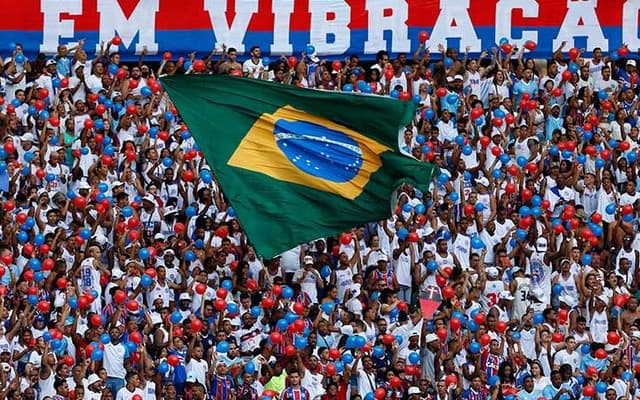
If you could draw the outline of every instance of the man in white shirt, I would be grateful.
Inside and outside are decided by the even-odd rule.
[[[253,46],[250,51],[251,57],[242,64],[242,70],[245,76],[253,78],[258,79],[262,77],[266,69],[262,62],[261,55],[261,49],[257,46]]]
[[[133,398],[133,396],[138,395],[142,398],[144,396],[144,392],[139,388],[140,380],[137,372],[128,372],[125,379],[127,384],[117,392],[115,399],[118,400],[128,400]]]
[[[307,293],[312,303],[317,303],[317,287],[324,288],[324,282],[317,270],[313,268],[313,256],[305,256],[303,260],[303,268],[296,271],[293,278],[293,282],[299,283],[303,292]]]

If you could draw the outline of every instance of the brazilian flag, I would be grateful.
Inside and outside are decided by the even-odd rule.
[[[256,251],[264,257],[270,258],[301,243],[336,234],[359,224],[387,218],[391,215],[390,199],[393,192],[401,183],[410,183],[425,191],[429,185],[435,167],[401,154],[398,150],[399,134],[415,115],[415,106],[408,102],[374,96],[312,90],[258,80],[227,76],[169,76],[161,80],[163,84],[204,154]]]

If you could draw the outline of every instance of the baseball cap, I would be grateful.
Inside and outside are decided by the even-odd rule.
[[[457,74],[454,76],[454,80],[464,80],[462,76],[463,75]]]
[[[303,264],[306,265],[313,265],[314,261],[312,256],[305,256],[303,260]]]
[[[486,269],[486,273],[488,277],[494,278],[498,277],[500,272],[496,267],[489,267],[487,268]]]
[[[637,65],[635,60],[631,59],[627,61],[626,64],[628,66],[630,65],[636,67]]]
[[[433,333],[430,333],[426,335],[425,340],[426,343],[430,343],[435,341],[439,341],[439,339],[437,335]]]
[[[386,254],[382,253],[378,259],[378,263],[380,261],[388,262],[389,260],[388,261],[388,256]]]
[[[85,181],[81,181],[78,186],[78,189],[81,190],[89,190],[91,189],[91,185],[90,185]]]
[[[31,133],[24,133],[20,138],[21,141],[27,141],[34,142],[35,140],[35,138],[33,134]]]
[[[153,195],[149,194],[145,194],[142,198],[143,201],[147,201],[153,203],[155,203],[155,199]]]
[[[192,300],[190,295],[187,293],[181,293],[179,297],[179,301],[186,300],[190,301]]]
[[[45,65],[47,67],[53,65],[57,65],[57,63],[55,59],[51,59],[47,61]]]
[[[508,291],[505,290],[500,292],[498,297],[500,301],[501,300],[513,300],[514,298],[512,294]]]
[[[640,339],[640,331],[636,330],[637,331],[633,331],[631,335],[632,337],[633,338]]]
[[[156,233],[153,238],[155,239],[153,240],[164,240],[165,238],[163,234],[161,233]]]
[[[537,239],[536,242],[535,246],[538,251],[546,251],[548,248],[548,243],[546,238],[542,237],[541,237]]]
[[[485,177],[475,178],[475,183],[478,184],[482,185],[486,187],[488,187],[490,184],[487,178]]]
[[[419,388],[414,386],[413,386],[409,388],[407,393],[409,394],[407,395],[420,395],[421,393]]]
[[[111,183],[112,187],[113,188],[117,188],[115,187],[123,186],[124,184],[123,182],[119,181],[115,181]]]

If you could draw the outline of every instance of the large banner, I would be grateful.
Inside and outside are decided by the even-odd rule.
[[[123,40],[119,48],[124,60],[136,60],[145,45],[150,58],[159,59],[166,50],[178,58],[196,50],[198,57],[206,57],[214,48],[221,49],[223,44],[237,49],[240,55],[255,45],[260,46],[264,56],[297,55],[309,44],[313,45],[321,57],[342,59],[346,55],[356,54],[365,59],[373,59],[377,51],[383,49],[393,54],[414,52],[418,45],[418,33],[425,30],[430,36],[427,44],[435,54],[438,44],[455,47],[462,52],[468,47],[473,55],[489,49],[505,38],[518,47],[528,40],[537,42],[537,49],[527,56],[546,57],[565,40],[569,47],[586,48],[588,52],[599,46],[604,52],[613,51],[625,42],[634,53],[640,46],[639,21],[640,0],[347,0],[22,0],[0,0],[3,16],[0,23],[0,55],[6,57],[15,43],[22,43],[29,58],[39,52],[54,54],[59,43],[72,45],[80,39],[86,39],[85,49],[90,53],[117,34]]]

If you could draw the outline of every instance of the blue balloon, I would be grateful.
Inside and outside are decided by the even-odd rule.
[[[521,335],[520,332],[513,332],[511,336],[512,340],[519,340],[521,339]]]
[[[611,215],[615,214],[616,210],[616,204],[614,203],[610,203],[606,208],[605,210],[607,214]]]
[[[198,249],[200,249],[204,247],[204,241],[201,239],[196,239],[194,242],[195,247]]]
[[[239,308],[237,304],[233,302],[229,302],[228,304],[227,302],[227,310],[231,315],[235,315],[239,313]]]
[[[152,91],[151,90],[148,86],[144,86],[140,91],[142,96],[147,98],[151,96],[152,95]],[[117,105],[116,106],[117,108]]]
[[[352,354],[348,352],[345,352],[342,356],[341,358],[343,363],[345,364],[349,364],[353,362],[354,358]]]
[[[569,68],[568,66],[569,71],[573,73],[577,73],[579,71],[579,67],[575,62],[571,62],[570,64],[569,62]]]
[[[626,156],[628,163],[634,163],[638,160],[638,156],[636,152],[632,151],[628,153],[627,154]]]
[[[624,371],[621,376],[622,380],[627,381],[631,381],[633,377],[632,373],[628,371]]]
[[[413,103],[417,105],[421,103],[422,101],[422,99],[420,95],[414,95],[412,98]]]
[[[173,164],[173,159],[170,157],[164,157],[162,160],[162,162],[163,166],[168,168],[172,166]]]
[[[303,349],[307,347],[308,345],[308,341],[306,337],[302,336],[296,336],[294,340],[294,347],[297,349]]]
[[[194,206],[190,206],[185,209],[185,215],[189,218],[194,217],[196,214],[197,216],[197,211]]]
[[[140,283],[143,287],[147,288],[151,285],[153,281],[151,277],[149,275],[145,274],[144,274],[141,276]]]
[[[493,375],[489,377],[487,383],[488,381],[489,386],[492,387],[499,383],[500,380],[498,376],[497,375]]]
[[[185,252],[185,259],[187,262],[191,262],[195,260],[196,259],[196,255],[194,251],[189,250]]]
[[[449,196],[452,202],[456,203],[459,199],[459,194],[456,192],[451,192]]]
[[[443,172],[438,175],[438,182],[441,186],[442,185],[446,184],[449,180],[449,175]]]
[[[294,292],[293,289],[287,286],[286,286],[282,288],[282,297],[285,299],[289,299],[293,296]]]
[[[472,154],[473,152],[473,148],[469,145],[464,145],[462,148],[462,153],[466,156],[468,156]]]
[[[44,280],[45,279],[44,274],[40,271],[38,271],[34,273],[34,281],[38,283]]]
[[[603,159],[599,158],[595,160],[595,164],[596,168],[600,169],[604,168],[605,164],[605,161]]]
[[[600,393],[605,393],[607,390],[608,385],[604,382],[600,381],[595,386],[597,392]]]
[[[501,109],[497,109],[493,111],[493,116],[499,118],[504,118],[505,116],[505,114],[503,110]]]
[[[544,323],[544,317],[542,314],[538,313],[536,315],[535,313],[532,320],[534,324],[534,325],[538,325]]]
[[[598,92],[598,98],[601,100],[606,100],[608,97],[608,95],[606,91],[602,90]]]
[[[409,353],[408,359],[410,363],[415,365],[416,364],[420,363],[420,357],[419,353],[418,353],[414,351],[414,352]]]
[[[469,344],[469,351],[473,354],[477,354],[481,351],[481,347],[480,343],[474,341]]]
[[[394,89],[389,92],[389,96],[393,98],[397,98],[396,99],[399,97],[399,93],[398,91]]]
[[[402,208],[403,211],[408,213],[412,211],[413,207],[412,206],[410,203],[405,203]]]
[[[225,341],[222,341],[218,343],[216,347],[216,351],[219,353],[227,353],[229,350],[229,343]]]
[[[517,156],[516,162],[519,167],[524,168],[526,165],[528,161],[524,156],[519,156],[518,158]]]
[[[68,298],[67,302],[72,309],[76,309],[78,306],[78,301],[77,297],[73,296],[69,298]]]
[[[181,322],[182,320],[182,315],[179,311],[175,311],[170,314],[170,322],[174,324],[177,324]]]
[[[212,177],[211,172],[207,170],[204,170],[200,172],[200,177],[202,181],[206,184],[210,184],[212,181]]]
[[[334,364],[337,373],[342,373],[344,369],[344,364],[340,361],[335,361]]]
[[[590,353],[590,345],[588,344],[583,344],[580,348],[582,354],[585,355]]]
[[[36,271],[40,271],[41,267],[41,262],[40,260],[36,258],[33,258],[29,260],[28,265],[32,270]]]
[[[474,249],[481,249],[485,247],[485,245],[483,241],[477,236],[475,236],[471,241],[471,247]]]
[[[470,332],[475,332],[479,329],[479,325],[473,320],[470,320],[467,324],[467,328],[468,328]]]
[[[374,346],[372,350],[372,353],[373,357],[380,358],[384,355],[385,352],[383,348],[379,346]]]
[[[169,365],[167,362],[163,361],[157,367],[157,372],[162,375],[167,374],[165,373],[169,372]]]
[[[348,83],[349,84],[345,84],[342,89],[343,92],[353,92],[354,90],[354,89],[353,85]]]
[[[330,314],[333,310],[335,306],[335,303],[331,302],[325,302],[327,303],[323,303],[320,307],[322,311],[326,314]]]
[[[451,105],[455,105],[459,100],[459,98],[457,94],[449,94],[446,99],[447,103]]]
[[[233,282],[229,279],[224,279],[220,284],[220,286],[228,291],[231,291],[233,288]]]
[[[465,141],[465,137],[462,135],[457,135],[455,139],[455,143],[460,146],[464,145]]]
[[[582,258],[582,264],[585,265],[591,265],[592,261],[592,256],[589,254],[584,254]]]
[[[118,72],[118,65],[114,64],[110,64],[108,68],[108,70],[109,74],[114,75]]]
[[[452,67],[454,63],[453,59],[446,57],[444,60],[444,67],[448,69]]]
[[[270,63],[270,58],[268,57],[263,57],[261,61],[264,66],[268,66],[271,62]]]
[[[407,237],[409,233],[407,229],[403,227],[404,228],[400,228],[397,232],[397,235],[400,240],[405,240]]]
[[[426,206],[425,208],[424,204],[417,204],[415,207],[415,212],[420,215],[421,215],[425,214],[426,210]]]
[[[42,337],[45,342],[49,342],[52,338],[52,336],[50,332],[49,331],[45,331],[42,336]]]
[[[25,62],[25,58],[23,54],[22,53],[18,53],[14,58],[16,64],[22,64]],[[14,46],[11,47],[15,47],[15,44]]]
[[[146,248],[142,247],[144,248],[140,248],[138,252],[138,257],[139,255],[140,259],[145,260],[149,259],[150,255],[150,251]]]
[[[39,299],[37,295],[29,295],[28,298],[28,302],[33,306],[34,306],[38,303]]]
[[[436,271],[438,267],[438,263],[434,260],[430,260],[427,264],[427,269],[432,272]]]
[[[331,272],[331,268],[329,265],[325,265],[320,269],[320,273],[321,277],[326,279],[326,278],[330,276]]]
[[[562,285],[558,283],[557,283],[553,285],[552,290],[555,295],[560,295],[563,291],[564,289]]]
[[[100,337],[100,342],[104,344],[107,344],[111,342],[111,336],[107,333],[103,333]]]
[[[96,347],[92,352],[90,357],[92,361],[98,361],[102,359],[103,357],[103,351],[98,347]]]
[[[255,364],[251,360],[247,362],[244,367],[244,371],[249,374],[253,374],[255,371]]]
[[[504,37],[503,37],[501,38],[500,38],[499,42],[498,42],[500,46],[504,45],[505,44],[509,43],[509,42],[508,38]]]

